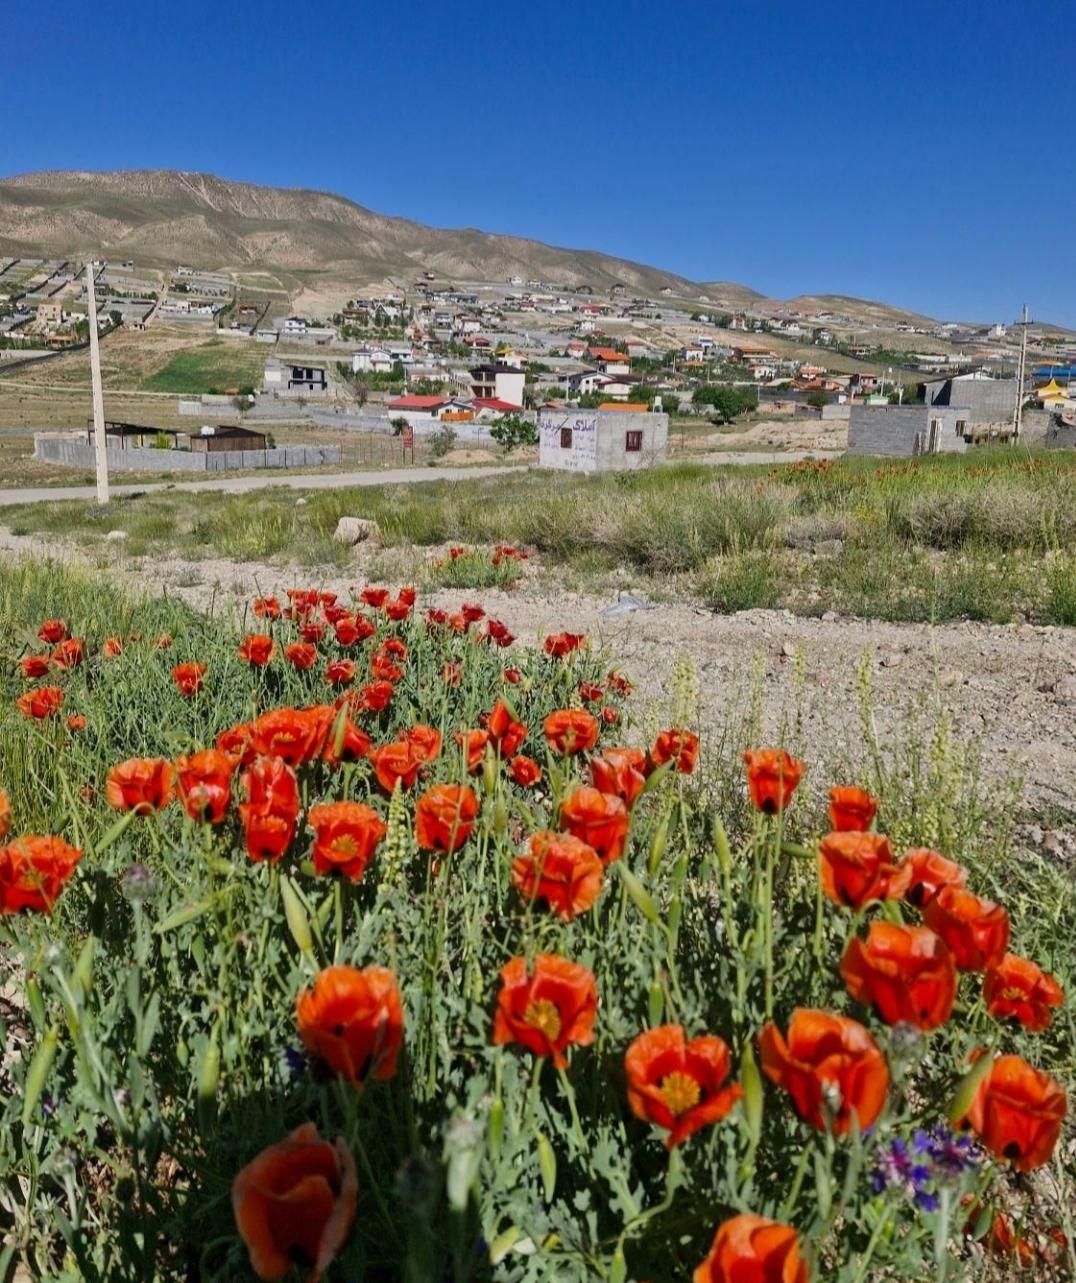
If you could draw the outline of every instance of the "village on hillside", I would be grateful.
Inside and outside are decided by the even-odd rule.
[[[108,417],[109,446],[136,451],[123,457],[128,469],[138,469],[145,437],[155,438],[154,469],[331,464],[335,449],[253,463],[271,445],[274,425],[305,423],[318,430],[473,443],[538,444],[540,465],[585,472],[652,465],[665,459],[670,422],[730,425],[747,416],[789,426],[787,440],[801,447],[909,457],[1017,438],[1056,447],[1076,444],[1076,334],[1029,323],[983,325],[938,322],[837,298],[776,304],[731,286],[726,298],[714,287],[697,299],[676,297],[670,287],[649,298],[616,284],[606,291],[512,277],[498,282],[445,282],[429,272],[363,289],[321,282],[290,292],[269,272],[211,271],[179,263],[167,271],[126,260],[73,261],[0,257],[0,375],[38,376],[51,360],[88,346],[88,276],[92,276],[102,350],[122,332],[126,342],[155,331],[173,336],[177,351],[213,340],[244,353],[248,379],[178,395],[174,407],[190,432]],[[35,455],[46,462],[84,466],[91,462],[88,432],[37,432]]]

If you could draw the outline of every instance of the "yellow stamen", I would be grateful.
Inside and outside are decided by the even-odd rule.
[[[663,1079],[658,1090],[662,1099],[673,1115],[678,1117],[699,1103],[700,1096],[700,1088],[696,1079],[688,1074],[679,1071],[671,1074]]]
[[[524,1019],[526,1023],[539,1030],[550,1042],[554,1042],[559,1036],[561,1029],[561,1018],[558,1010],[554,1003],[547,999],[539,999],[529,1003],[524,1013]]]

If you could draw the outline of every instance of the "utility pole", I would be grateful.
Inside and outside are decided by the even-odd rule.
[[[1017,378],[1016,396],[1013,417],[1012,443],[1016,444],[1020,435],[1022,419],[1022,410],[1026,369],[1027,334],[1029,322],[1027,304],[1023,308],[1023,318],[1021,323],[1022,335]]]
[[[97,480],[97,503],[103,505],[109,503],[109,487],[102,384],[101,379],[93,260],[88,260],[86,268],[86,285],[87,291],[93,414]]]

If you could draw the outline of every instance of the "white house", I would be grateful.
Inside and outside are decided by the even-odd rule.
[[[279,326],[280,331],[287,336],[301,336],[306,334],[308,326],[307,321],[303,318],[294,316],[290,316],[283,319]]]
[[[543,407],[538,416],[540,467],[587,474],[619,470],[635,470],[653,467],[665,460],[668,436],[668,415],[649,411],[589,410]]]
[[[477,366],[470,370],[472,395],[477,399],[494,399],[518,407],[522,407],[526,375],[522,369],[496,362]]]
[[[357,350],[352,356],[352,369],[354,373],[365,372],[382,373],[391,371],[394,362],[389,352],[383,349]]]

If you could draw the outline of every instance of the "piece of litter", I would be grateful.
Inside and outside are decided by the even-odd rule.
[[[617,601],[600,612],[603,617],[615,617],[636,611],[653,609],[653,604],[630,594],[622,594]]]

